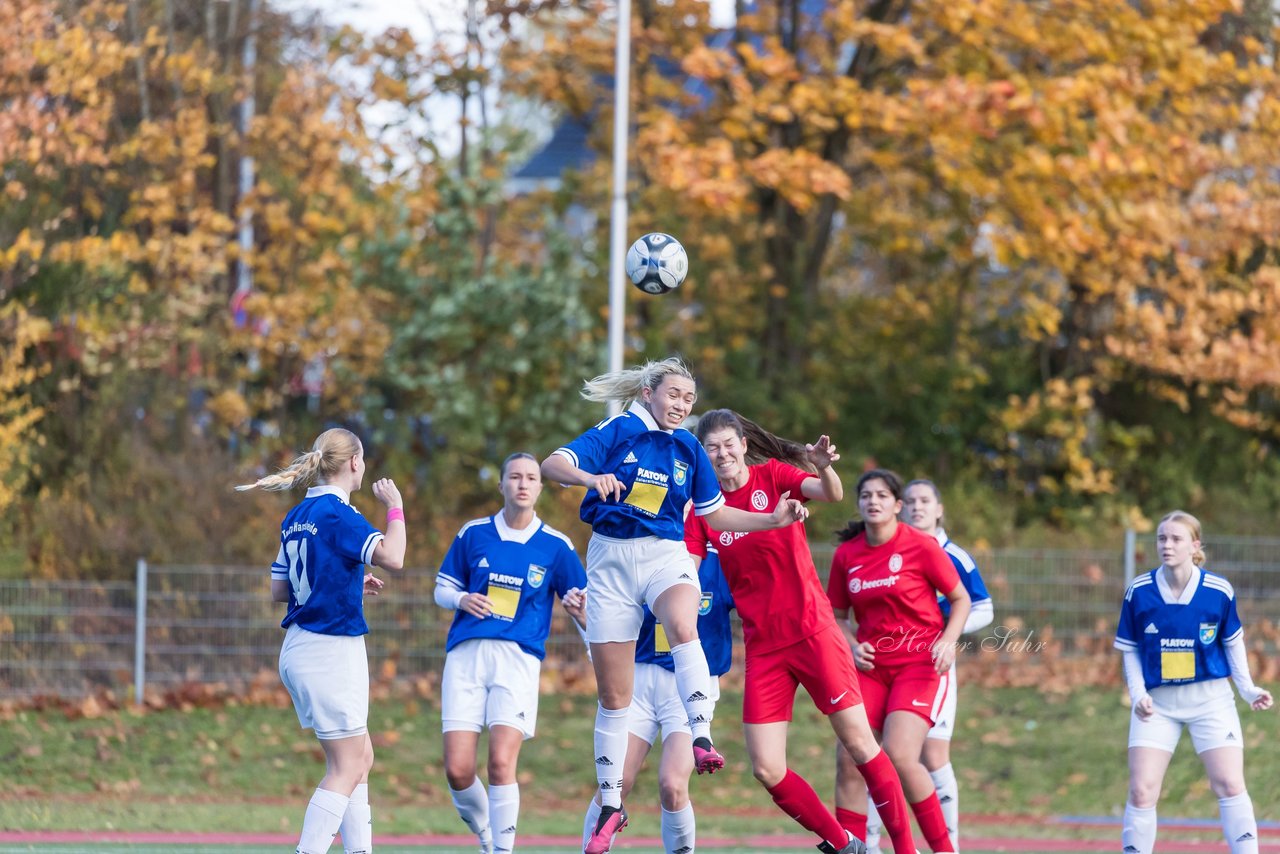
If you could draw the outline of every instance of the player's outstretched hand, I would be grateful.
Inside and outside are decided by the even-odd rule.
[[[403,507],[403,500],[397,487],[391,478],[382,478],[372,484],[372,494],[388,508]]]
[[[363,591],[365,595],[375,596],[379,595],[380,589],[384,586],[384,582],[371,573],[367,573],[364,577],[363,586]]]
[[[823,434],[815,443],[806,445],[806,451],[809,461],[820,471],[828,467],[840,459],[840,455],[836,451],[836,446],[830,442],[829,436]]]
[[[492,611],[492,601],[482,593],[468,593],[461,597],[458,605],[459,609],[473,616],[483,619],[491,615]]]
[[[790,492],[786,491],[780,496],[779,501],[771,516],[774,527],[779,528],[784,527],[798,521],[804,521],[808,516],[808,509],[801,501],[789,498]]]
[[[626,487],[611,473],[590,476],[586,485],[589,490],[595,490],[599,495],[602,501],[619,500]]]
[[[857,669],[868,672],[874,670],[875,646],[869,642],[862,642],[852,646],[852,651]]]
[[[1273,699],[1272,695],[1269,691],[1262,689],[1259,695],[1253,701],[1250,705],[1254,711],[1263,711],[1271,708],[1273,704]]]

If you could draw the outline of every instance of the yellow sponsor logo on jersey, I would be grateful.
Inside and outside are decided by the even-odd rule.
[[[1196,659],[1194,651],[1161,651],[1161,673],[1162,681],[1182,681],[1195,679],[1196,673]]]
[[[491,584],[486,591],[486,595],[492,603],[492,616],[514,619],[521,595],[521,590],[495,586]]]
[[[660,484],[637,482],[632,487],[624,502],[656,517],[660,511],[669,487]]]
[[[654,639],[655,647],[655,653],[663,654],[671,652],[671,647],[665,629],[661,623],[656,623]]]

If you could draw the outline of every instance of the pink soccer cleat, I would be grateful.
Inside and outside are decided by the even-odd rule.
[[[725,763],[724,757],[717,751],[709,738],[701,737],[693,741],[693,750],[695,761],[695,767],[699,775],[705,773],[712,774],[724,767]]]
[[[628,824],[628,815],[622,807],[603,806],[596,827],[584,848],[584,854],[606,854],[611,848],[614,835],[622,830]]]

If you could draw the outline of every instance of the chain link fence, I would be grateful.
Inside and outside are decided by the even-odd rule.
[[[139,561],[137,582],[0,581],[0,697],[78,696],[105,690],[137,697],[143,685],[154,691],[188,683],[223,683],[233,688],[274,669],[281,639],[282,606],[269,601],[269,571],[264,567],[212,566],[149,566]],[[1158,563],[1152,547],[1129,539],[1115,550],[1002,549],[973,552],[995,603],[996,621],[990,632],[1003,631],[1011,639],[1051,640],[1059,656],[1082,656],[1109,648],[1123,594],[1131,575]],[[433,677],[442,667],[445,637],[452,615],[433,603],[434,570],[411,570],[388,580],[381,596],[366,600],[370,670],[374,678]],[[1275,652],[1280,621],[1280,538],[1219,538],[1205,543],[1210,568],[1228,578],[1235,587],[1246,636],[1255,650]],[[557,611],[543,676],[561,669],[585,671],[582,641],[563,614]],[[832,549],[815,546],[814,556],[821,575],[828,571]]]

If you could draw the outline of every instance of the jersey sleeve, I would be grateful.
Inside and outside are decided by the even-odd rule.
[[[690,512],[685,519],[685,533],[684,540],[687,551],[694,556],[705,559],[708,553],[707,543],[709,534],[706,523],[694,514]]]
[[[460,590],[464,592],[468,591],[470,570],[469,563],[467,559],[467,537],[464,529],[455,537],[441,562],[437,575],[437,584],[441,578],[451,582]]]
[[[694,457],[690,498],[694,501],[694,514],[702,516],[715,512],[726,504],[712,465],[704,449],[696,441],[693,443]]]
[[[986,587],[976,563],[968,552],[952,543],[948,543],[944,549],[958,573],[961,581],[970,595],[971,601],[977,602],[991,599],[989,591]]]
[[[1223,634],[1222,641],[1224,645],[1233,641],[1242,636],[1243,632],[1243,627],[1238,614],[1237,605],[1233,589],[1230,595],[1226,597],[1225,615],[1223,622]]]
[[[574,588],[585,589],[587,585],[587,581],[583,565],[576,551],[572,548],[566,545],[557,554],[556,591],[557,595],[563,598],[569,590]]]
[[[924,574],[936,590],[945,595],[951,592],[961,581],[960,576],[950,557],[932,537],[926,536],[920,540],[924,558]]]
[[[348,505],[340,505],[336,510],[333,528],[333,545],[340,556],[345,560],[366,565],[372,563],[373,554],[378,543],[384,538],[384,534],[376,529],[357,511]]]
[[[795,466],[776,460],[770,460],[769,463],[774,483],[779,495],[785,492],[790,492],[789,497],[808,503],[809,499],[802,493],[803,485],[806,480],[818,477],[812,473],[801,469]]]
[[[832,560],[827,585],[827,594],[834,611],[849,611],[851,603],[846,582],[845,573],[841,568],[844,563],[842,556],[843,549],[837,548]]]
[[[1134,620],[1133,587],[1132,583],[1122,603],[1119,621],[1115,640],[1114,647],[1123,651],[1138,651],[1138,637],[1135,631]]]
[[[289,566],[283,543],[283,541],[278,549],[278,553],[271,567],[271,578],[274,580],[288,580],[289,572]]]
[[[554,452],[565,457],[576,467],[591,474],[601,474],[610,452],[618,440],[619,424],[627,416],[623,413],[604,420]]]

